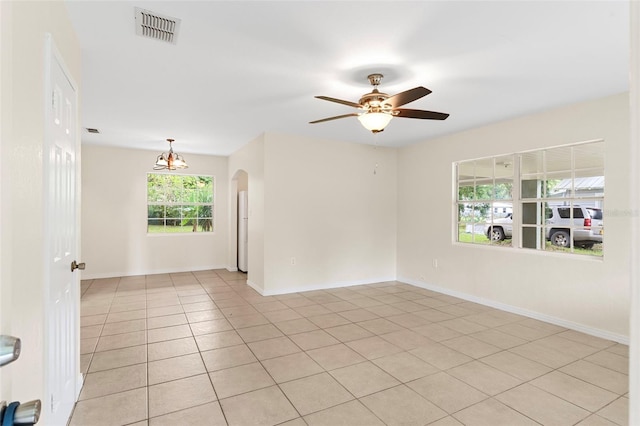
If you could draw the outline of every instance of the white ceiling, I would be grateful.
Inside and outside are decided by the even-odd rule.
[[[399,146],[570,103],[628,91],[629,33],[627,1],[373,1],[119,1],[67,0],[67,7],[82,49],[82,126],[100,129],[99,135],[83,132],[82,142],[162,151],[167,149],[166,138],[174,138],[177,152],[228,155],[262,133],[270,131],[388,146]],[[308,121],[357,111],[346,106],[313,98],[317,94],[354,101],[372,89],[365,77],[374,71],[386,74],[379,89],[391,95],[420,85],[434,92],[404,107],[451,113],[446,121],[394,118],[385,131],[374,137],[354,117],[311,125]],[[137,36],[134,27],[135,6],[183,20],[175,45]]]

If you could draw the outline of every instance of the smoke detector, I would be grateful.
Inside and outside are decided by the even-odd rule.
[[[151,38],[173,44],[176,44],[177,39],[177,35],[180,25],[181,20],[179,19],[163,15],[147,10],[135,7],[135,18],[136,34],[140,36]]]

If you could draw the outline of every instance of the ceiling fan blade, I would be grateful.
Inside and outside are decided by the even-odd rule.
[[[445,120],[450,114],[438,112],[421,110],[407,109],[394,109],[394,116],[408,118],[426,119],[439,120]]]
[[[329,121],[343,118],[355,116],[356,116],[360,115],[356,113],[350,113],[352,114],[348,114],[337,116],[326,118],[310,122],[309,123],[309,124],[313,124],[318,123]]]
[[[356,108],[363,108],[360,104],[353,102],[325,96],[315,96],[315,98],[338,103]]]
[[[424,87],[420,86],[409,90],[402,92],[390,97],[384,101],[385,104],[389,104],[394,108],[401,106],[414,101],[427,95],[431,93],[432,91]]]

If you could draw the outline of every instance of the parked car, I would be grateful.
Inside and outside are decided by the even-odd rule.
[[[603,243],[603,214],[602,209],[573,205],[573,234],[574,246],[586,248],[592,248],[595,243]],[[546,221],[546,239],[556,246],[565,247],[570,247],[571,208],[567,206],[551,206]],[[512,238],[513,230],[513,223],[512,213],[503,218],[495,219],[493,223],[485,225],[485,235],[493,241],[501,241],[508,238]]]

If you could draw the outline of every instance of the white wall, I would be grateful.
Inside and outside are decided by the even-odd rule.
[[[0,260],[0,290],[1,296],[0,334],[18,335],[23,341],[22,353],[19,360],[3,368],[0,390],[0,400],[20,400],[45,399],[44,354],[44,312],[43,185],[44,101],[44,59],[45,33],[52,33],[54,41],[76,83],[80,83],[80,48],[67,16],[64,4],[60,1],[26,2],[2,2],[0,6],[2,32],[0,50],[2,54],[0,65],[2,141],[1,172],[1,214],[0,231],[2,238],[2,256]],[[40,423],[47,424],[47,412],[44,408]]]
[[[82,234],[83,260],[88,265],[82,275],[82,279],[223,268],[227,266],[228,212],[228,186],[227,157],[185,154],[189,168],[176,173],[214,175],[214,233],[147,235],[147,212],[146,197],[147,173],[153,171],[152,166],[161,150],[166,150],[167,146],[159,142],[157,151],[125,149],[82,144]]]
[[[630,190],[628,157],[630,152],[628,94],[623,94],[503,122],[399,149],[398,156],[398,245],[397,268],[398,279],[415,284],[441,287],[446,291],[512,307],[619,340],[625,340],[628,335],[629,307],[629,274]],[[601,138],[605,140],[606,210],[605,259],[574,255],[558,254],[456,243],[453,230],[455,217],[452,162],[515,152]],[[433,259],[437,259],[438,267],[433,266]]]
[[[264,254],[265,274],[265,294],[271,294],[390,280],[395,279],[396,217],[396,153],[394,149],[327,140],[312,139],[282,134],[267,133],[265,143],[265,250]]]
[[[246,171],[247,175],[246,189],[248,190],[248,206],[249,210],[248,225],[248,284],[260,292],[264,292],[264,175],[264,135],[261,135],[234,153],[229,158],[229,180],[240,170]],[[229,227],[228,264],[231,270],[237,266],[237,190],[245,186],[244,177],[240,182],[234,182],[229,195]]]

